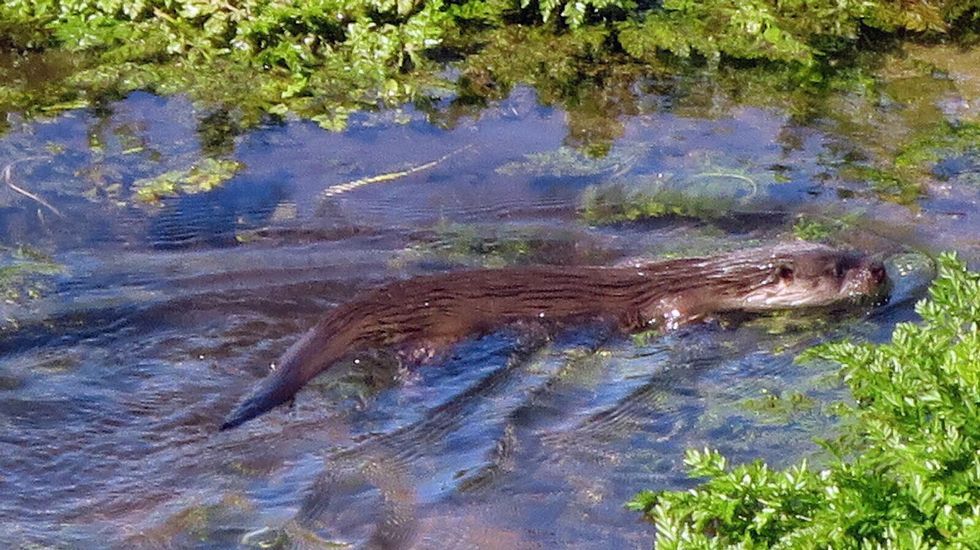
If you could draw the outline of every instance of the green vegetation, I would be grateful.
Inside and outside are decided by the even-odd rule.
[[[818,242],[824,241],[839,231],[841,224],[835,223],[831,223],[825,220],[820,220],[805,216],[799,216],[794,224],[792,230],[795,237],[802,240]]]
[[[842,366],[841,376],[853,395],[853,402],[834,405],[841,419],[841,436],[822,443],[829,453],[826,465],[818,471],[804,462],[783,471],[776,470],[759,461],[733,467],[716,451],[688,451],[685,461],[692,477],[708,479],[692,491],[643,491],[628,506],[645,514],[657,527],[657,548],[809,548],[820,547],[845,548],[976,548],[980,543],[980,355],[980,274],[968,271],[953,255],[943,255],[929,297],[915,307],[924,322],[897,325],[891,343],[880,345],[845,343],[822,345],[807,352],[801,359],[834,361]],[[770,408],[810,407],[804,396],[792,395],[786,407],[765,404]]]
[[[232,177],[244,166],[240,162],[229,160],[218,160],[211,158],[204,158],[186,170],[169,171],[152,178],[138,180],[133,183],[134,196],[141,202],[156,204],[166,197],[181,194],[192,194],[206,192],[218,187]]]
[[[581,235],[566,231],[557,231],[549,228],[535,227],[502,228],[498,226],[472,225],[453,223],[441,223],[433,228],[433,233],[422,238],[398,257],[396,263],[405,263],[423,261],[430,262],[435,261],[465,266],[498,267],[533,264],[558,264],[572,262],[602,263],[608,260],[609,253],[598,246],[593,246]]]
[[[793,222],[793,236],[803,241],[824,242],[832,242],[836,239],[840,239],[846,232],[855,230],[868,231],[873,231],[862,218],[863,214],[859,211],[844,213],[828,213],[819,215],[807,214],[799,214]]]
[[[934,168],[939,161],[965,155],[975,158],[980,156],[980,124],[968,122],[952,123],[945,121],[939,123],[926,125],[912,139],[907,142],[889,159],[884,159],[881,166],[855,165],[846,165],[841,168],[841,175],[847,179],[869,182],[871,191],[879,198],[902,204],[912,204],[923,195],[922,181],[933,175]]]
[[[0,302],[16,302],[39,297],[46,287],[42,276],[58,274],[64,269],[51,258],[39,251],[25,246],[17,247],[0,247]]]
[[[606,152],[599,157],[590,157],[570,147],[562,147],[553,151],[527,154],[524,161],[508,163],[496,169],[498,173],[509,175],[519,174],[537,176],[564,177],[579,177],[620,174],[629,171],[638,161],[648,148],[644,143]]]
[[[42,116],[88,105],[96,113],[133,90],[186,95],[203,109],[198,131],[206,157],[225,158],[236,136],[263,120],[297,115],[334,130],[346,127],[351,113],[411,103],[438,125],[451,126],[509,96],[516,86],[532,86],[540,103],[560,106],[567,115],[568,136],[554,159],[541,156],[501,170],[553,169],[554,174],[594,174],[615,178],[630,170],[641,151],[618,151],[611,145],[624,134],[625,118],[656,107],[643,102],[652,94],[662,98],[678,116],[716,116],[719,102],[783,109],[795,120],[839,120],[829,132],[855,139],[862,150],[856,161],[832,166],[847,179],[870,180],[874,195],[908,205],[922,196],[923,181],[936,156],[956,149],[943,141],[952,127],[965,143],[970,133],[965,123],[936,128],[942,116],[933,105],[948,82],[928,89],[912,84],[891,90],[881,85],[880,53],[914,43],[976,44],[980,5],[976,0],[926,0],[706,1],[669,0],[655,5],[628,0],[542,1],[461,0],[245,1],[228,3],[189,0],[93,1],[15,0],[0,4],[0,109]],[[915,100],[933,109],[911,109],[922,122],[914,133],[897,140],[891,124],[883,124],[886,136],[869,135],[865,125],[851,136],[848,125],[868,114],[848,109],[879,110],[882,102],[908,103],[903,95],[918,92],[928,95]],[[957,74],[975,58],[954,53],[931,57],[920,50],[906,68],[918,66],[918,77],[938,82],[933,73]],[[687,198],[661,195],[632,211],[596,213],[624,220],[685,210]],[[121,202],[112,184],[88,191]],[[180,183],[158,181],[162,195],[179,189]],[[842,93],[853,99],[841,110],[832,98]],[[901,149],[873,151],[877,138]],[[154,202],[160,196],[147,187],[145,199]],[[126,152],[141,151],[139,142]]]
[[[686,60],[711,66],[742,61],[770,63],[787,69],[795,84],[820,82],[874,36],[875,42],[887,46],[889,37],[929,39],[952,35],[968,41],[980,13],[976,0],[911,1],[891,0],[821,0],[802,2],[712,0],[705,2],[670,0],[654,5],[624,0],[542,1],[462,0],[325,0],[316,2],[248,0],[233,3],[196,0],[87,1],[23,0],[0,4],[0,24],[6,48],[20,56],[3,64],[0,106],[43,113],[92,104],[141,88],[162,93],[183,92],[202,102],[236,107],[247,126],[266,114],[281,115],[290,112],[316,121],[326,128],[342,128],[352,111],[415,100],[425,108],[453,87],[460,106],[492,100],[518,81],[536,86],[543,100],[589,101],[575,83],[590,79],[615,79],[617,69],[582,70],[581,63],[616,57],[641,61],[647,68],[662,69]],[[446,60],[457,60],[460,78],[448,83],[444,69]],[[520,49],[526,54],[502,57],[504,63],[486,63],[498,53]],[[49,80],[40,86],[31,74],[44,73]],[[614,118],[605,123],[607,133],[617,125]]]
[[[413,259],[436,259],[451,263],[499,267],[521,263],[526,263],[532,248],[531,242],[528,238],[515,235],[499,235],[493,230],[481,230],[474,226],[451,223],[437,225],[432,239],[417,245],[408,250],[399,261],[409,261]]]
[[[922,196],[923,191],[918,179],[914,179],[899,171],[888,168],[880,168],[868,166],[846,166],[841,169],[841,173],[844,178],[862,182],[869,182],[870,190],[880,199],[906,205],[912,204]]]
[[[962,155],[969,155],[974,158],[980,158],[980,124],[964,122],[957,124],[944,123],[940,125],[927,135],[921,136],[903,148],[895,160],[896,169],[913,172],[931,169],[938,161]]]
[[[710,220],[728,217],[751,209],[754,202],[760,200],[759,185],[754,178],[739,171],[731,170],[718,170],[674,178],[668,175],[660,177],[649,177],[635,183],[616,182],[590,188],[583,197],[582,218],[590,224],[607,224],[670,216],[679,216]]]
[[[176,544],[185,546],[206,543],[215,543],[213,526],[241,520],[253,507],[252,502],[244,494],[229,492],[206,501],[200,500],[185,504],[183,508],[175,511],[162,523],[156,527],[139,532],[128,541],[133,546],[153,545],[161,540],[174,540]]]

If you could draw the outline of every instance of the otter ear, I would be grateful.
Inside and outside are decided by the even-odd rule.
[[[794,277],[794,267],[790,264],[781,264],[776,268],[775,273],[777,279],[784,282],[789,283],[793,281]]]

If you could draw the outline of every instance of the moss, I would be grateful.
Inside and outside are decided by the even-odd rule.
[[[496,172],[507,175],[519,175],[560,177],[580,177],[617,174],[628,171],[636,163],[647,148],[645,143],[611,150],[595,157],[590,156],[570,147],[562,147],[552,151],[526,154],[524,160],[507,163],[497,168]]]
[[[220,534],[214,527],[239,519],[253,508],[251,501],[244,495],[237,493],[225,493],[219,501],[190,504],[174,513],[159,526],[140,533],[137,540],[142,536],[148,538],[140,541],[143,545],[150,543],[157,543],[161,540],[177,540],[184,545],[207,543],[214,544],[218,542],[214,537]]]
[[[867,184],[871,192],[879,199],[905,205],[913,204],[922,196],[923,190],[919,178],[914,178],[906,173],[889,168],[881,168],[872,166],[851,164],[843,167],[840,171],[842,177],[863,182]]]
[[[840,174],[846,179],[867,182],[871,192],[880,199],[907,205],[913,204],[923,195],[925,182],[933,177],[945,178],[950,177],[937,168],[940,163],[962,158],[967,165],[974,165],[980,162],[980,125],[968,122],[951,123],[943,121],[937,124],[928,124],[898,147],[894,153],[873,165],[853,163],[848,163],[841,167]]]
[[[815,399],[803,392],[793,391],[784,396],[769,392],[763,392],[762,397],[745,399],[741,405],[747,410],[760,413],[771,422],[781,424],[786,424],[793,418],[816,409],[819,405]]]

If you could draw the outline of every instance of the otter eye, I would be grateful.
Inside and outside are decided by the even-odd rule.
[[[845,268],[842,262],[836,262],[833,267],[832,270],[834,277],[839,279],[843,277],[845,273]]]
[[[777,276],[781,281],[788,282],[792,282],[794,275],[794,270],[792,266],[787,264],[783,264],[778,267],[776,271]]]

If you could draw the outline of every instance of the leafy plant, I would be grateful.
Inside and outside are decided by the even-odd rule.
[[[775,470],[760,461],[731,467],[718,451],[688,451],[685,460],[691,477],[708,479],[692,491],[642,491],[627,506],[643,513],[657,526],[657,548],[715,548],[732,546],[743,548],[935,548],[976,548],[980,541],[980,274],[970,271],[951,253],[939,257],[939,273],[928,298],[915,307],[924,322],[898,324],[891,342],[883,345],[836,343],[819,346],[805,353],[801,360],[830,360],[842,365],[841,376],[853,395],[854,403],[838,403],[842,434],[836,439],[822,442],[831,455],[825,468],[815,470],[804,461],[783,471]]]
[[[351,112],[412,101],[433,105],[451,84],[461,98],[476,92],[481,100],[491,99],[502,90],[482,85],[480,77],[536,85],[542,97],[591,89],[575,85],[583,73],[578,61],[628,56],[652,68],[666,69],[665,59],[718,65],[726,61],[755,61],[788,68],[792,86],[825,80],[837,67],[850,64],[861,39],[871,36],[902,39],[964,33],[975,25],[980,9],[975,0],[810,0],[804,1],[668,0],[654,4],[625,0],[355,0],[209,2],[202,0],[91,0],[87,1],[11,0],[0,4],[1,44],[28,57],[22,67],[44,67],[52,79],[40,87],[31,73],[0,66],[0,106],[42,113],[89,105],[139,89],[168,93],[183,92],[200,101],[240,108],[245,123],[255,123],[265,115],[298,114],[333,130],[344,127]],[[520,34],[532,42],[520,55],[510,55],[488,75],[483,52],[521,50]],[[455,59],[460,79],[453,84],[446,82],[445,59]],[[604,133],[616,132],[616,120],[598,118],[580,126],[583,131],[604,119]],[[501,73],[520,74],[518,80]]]

